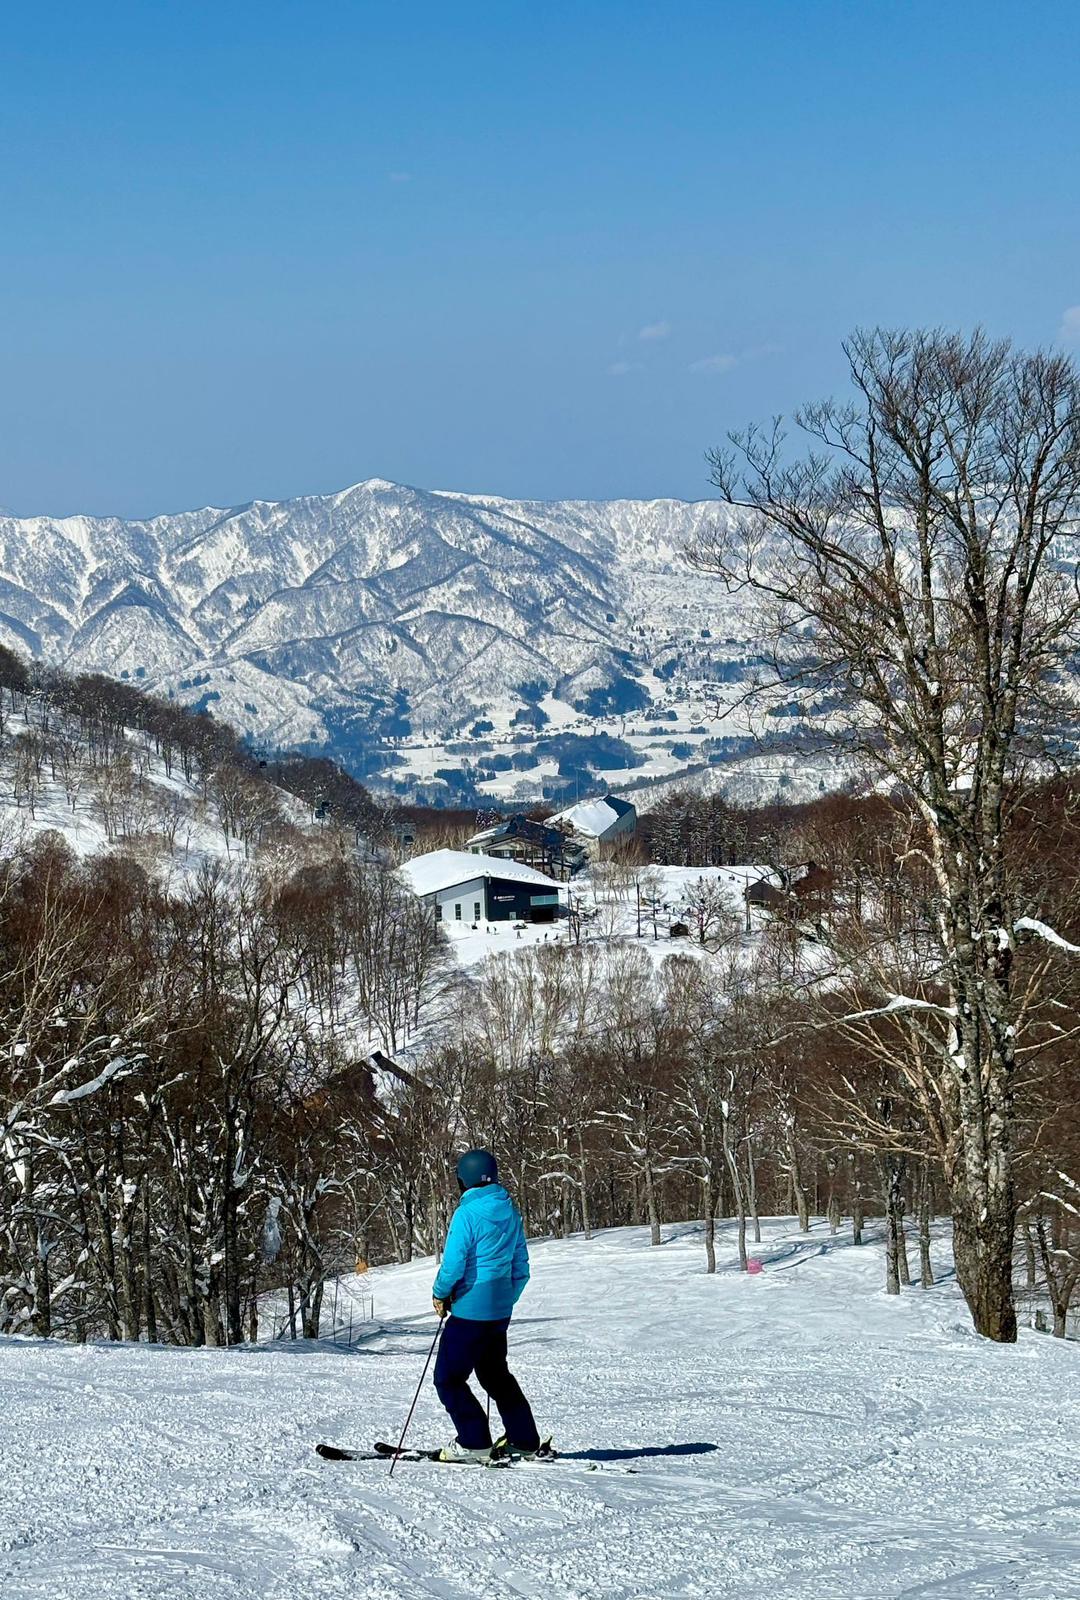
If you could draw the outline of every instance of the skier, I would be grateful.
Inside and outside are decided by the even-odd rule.
[[[433,1305],[440,1318],[448,1318],[442,1334],[434,1376],[435,1388],[456,1429],[456,1438],[439,1453],[443,1461],[479,1461],[491,1458],[492,1442],[487,1417],[467,1382],[473,1373],[499,1410],[508,1446],[517,1454],[534,1457],[541,1445],[530,1405],[507,1367],[507,1331],[512,1312],[529,1279],[528,1253],[521,1218],[506,1189],[499,1185],[496,1158],[487,1150],[475,1148],[461,1157],[455,1169],[461,1197],[448,1231],[441,1266],[433,1286]]]

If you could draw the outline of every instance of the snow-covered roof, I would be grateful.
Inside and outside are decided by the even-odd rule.
[[[505,819],[473,835],[467,842],[468,849],[472,851],[479,846],[496,842],[520,840],[554,846],[565,845],[567,841],[565,835],[545,822],[516,815]]]
[[[633,807],[627,802],[610,797],[579,802],[551,819],[554,823],[565,823],[575,831],[585,836],[599,839],[624,816],[633,812]]]
[[[484,842],[488,842],[494,839],[504,831],[505,824],[501,823],[484,829],[471,836],[467,843],[471,847]]]
[[[440,849],[409,859],[399,870],[416,895],[424,896],[481,878],[494,878],[524,883],[549,890],[562,888],[557,881],[538,871],[519,862],[466,851]]]

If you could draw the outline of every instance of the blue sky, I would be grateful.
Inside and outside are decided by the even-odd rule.
[[[19,512],[136,514],[332,490],[366,477],[521,496],[707,495],[704,451],[733,427],[842,387],[841,337],[858,323],[982,324],[1029,344],[1080,339],[1079,6],[959,0],[718,0],[714,3],[461,3],[61,4],[6,8],[0,53],[0,504]]]

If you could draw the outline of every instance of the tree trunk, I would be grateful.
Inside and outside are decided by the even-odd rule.
[[[208,1279],[208,1288],[207,1293],[200,1306],[202,1325],[202,1341],[207,1347],[216,1348],[226,1342],[220,1314],[220,1304],[216,1273],[211,1273]]]
[[[578,1135],[579,1197],[583,1235],[588,1240],[592,1237],[588,1204],[587,1172],[584,1143],[579,1124]]]
[[[897,1206],[899,1191],[899,1168],[894,1159],[886,1163],[885,1206],[886,1293],[899,1296],[900,1290],[899,1243],[899,1228]]]
[[[732,1185],[734,1202],[738,1221],[738,1231],[737,1236],[740,1268],[744,1273],[747,1269],[748,1259],[746,1247],[746,1207],[742,1181],[734,1151],[731,1143],[730,1124],[728,1119],[725,1115],[722,1126],[724,1156]]]
[[[1016,1342],[1017,1324],[1012,1283],[1013,1231],[1015,1214],[1010,1183],[1007,1193],[987,1192],[988,1209],[980,1212],[978,1199],[973,1199],[966,1185],[961,1182],[953,1191],[953,1250],[958,1280],[971,1314],[977,1332],[997,1342]]]
[[[705,1233],[706,1267],[707,1274],[716,1274],[715,1225],[715,1183],[710,1169],[703,1181],[703,1191],[705,1215],[704,1221]]]
[[[302,1334],[305,1339],[317,1340],[320,1336],[321,1312],[325,1285],[321,1279],[313,1285],[305,1284],[301,1304]]]
[[[1045,1217],[1040,1215],[1036,1222],[1036,1233],[1047,1291],[1052,1307],[1054,1337],[1066,1338],[1068,1310],[1073,1291],[1080,1274],[1080,1268],[1075,1268],[1060,1275],[1056,1269],[1056,1253],[1061,1244],[1060,1213],[1055,1216],[1052,1237],[1048,1241]]]
[[[906,1232],[904,1223],[905,1211],[902,1199],[896,1215],[897,1258],[900,1282],[903,1287],[909,1286],[911,1281],[909,1260],[907,1250],[907,1243]]]
[[[32,1323],[33,1332],[40,1338],[49,1338],[52,1330],[51,1286],[48,1259],[48,1244],[43,1225],[39,1223],[36,1232],[36,1247],[33,1268],[33,1289],[34,1293]]]
[[[955,1076],[961,1140],[959,1155],[949,1176],[953,1219],[954,1259],[958,1278],[977,1332],[997,1342],[1016,1342],[1017,1324],[1013,1287],[1013,1253],[1017,1211],[1010,1147],[1014,1050],[1008,989],[1011,954],[1007,946],[994,947],[981,969],[977,958],[985,943],[968,930],[956,952],[961,967],[954,992],[956,1040],[952,1060]],[[984,898],[982,916],[988,928],[1006,925],[1005,911],[993,891]],[[969,925],[966,906],[958,920],[962,931]]]
[[[660,1216],[657,1201],[656,1186],[651,1162],[647,1161],[643,1171],[647,1214],[650,1226],[650,1242],[652,1246],[659,1246],[661,1242],[661,1229]]]
[[[142,1241],[143,1311],[145,1320],[147,1340],[151,1343],[158,1343],[158,1333],[152,1269],[152,1241],[150,1221],[150,1201],[148,1181],[144,1181],[142,1201]]]
[[[193,1345],[198,1346],[205,1341],[205,1326],[202,1311],[202,1291],[196,1266],[195,1248],[190,1215],[184,1218],[183,1261],[183,1283],[180,1300],[188,1330],[188,1337]]]
[[[414,1198],[410,1187],[405,1204],[405,1228],[401,1243],[401,1259],[404,1264],[412,1261],[415,1223],[414,1218]]]
[[[762,1237],[756,1185],[756,1166],[751,1138],[748,1133],[746,1141],[747,1169],[747,1196],[752,1222],[754,1243],[760,1244]]]
[[[242,1283],[240,1241],[240,1207],[241,1191],[235,1176],[242,1143],[239,1108],[234,1104],[226,1105],[225,1120],[224,1176],[222,1210],[222,1259],[224,1298],[224,1322],[225,1342],[227,1346],[243,1344]]]
[[[931,1258],[931,1176],[928,1162],[923,1162],[919,1195],[918,1223],[920,1260],[920,1281],[922,1288],[927,1289],[935,1284]]]
[[[134,1241],[132,1235],[135,1220],[133,1207],[123,1204],[120,1215],[119,1300],[123,1339],[132,1342],[138,1341],[141,1327],[141,1296],[139,1292],[135,1267]]]
[[[810,1230],[810,1225],[808,1203],[801,1172],[799,1158],[793,1132],[789,1128],[786,1138],[786,1145],[789,1164],[789,1173],[792,1190],[798,1214],[799,1230],[807,1234]]]
[[[240,1268],[238,1194],[229,1177],[226,1190],[226,1202],[224,1210],[224,1293],[225,1343],[231,1345],[243,1344],[242,1299],[242,1289]]]
[[[1031,1234],[1030,1220],[1025,1222],[1024,1233],[1025,1259],[1025,1286],[1029,1292],[1035,1289],[1037,1278],[1037,1271],[1035,1250]]]
[[[886,1257],[886,1292],[891,1295],[899,1295],[900,1289],[897,1255],[897,1235],[894,1218],[887,1216],[886,1221],[885,1243]]]

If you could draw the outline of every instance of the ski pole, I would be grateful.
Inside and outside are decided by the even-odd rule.
[[[406,1435],[410,1424],[442,1329],[444,1318],[440,1317],[433,1341],[430,1347],[418,1385],[404,1425],[398,1445],[391,1462],[389,1476],[392,1477],[394,1470],[403,1448]]]

